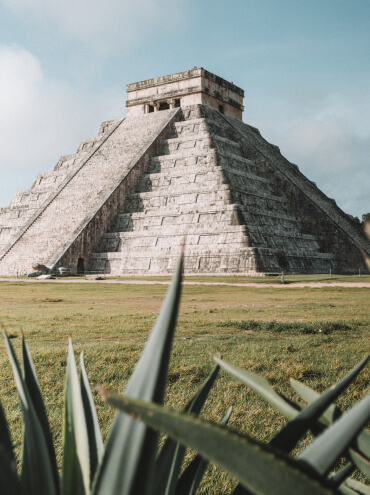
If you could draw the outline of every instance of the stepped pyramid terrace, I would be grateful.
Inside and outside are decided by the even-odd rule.
[[[200,67],[187,71],[127,85],[127,117],[118,120],[103,122],[97,137],[84,140],[74,154],[62,156],[52,172],[40,173],[29,190],[17,192],[8,208],[0,208],[0,276],[34,272],[34,264],[44,265],[44,271],[66,266],[73,273],[104,273],[114,275],[164,275],[172,272],[182,247],[185,242],[185,274],[260,274],[285,272],[290,273],[328,273],[330,269],[343,273],[365,268],[362,252],[370,253],[370,243],[358,226],[328,197],[281,154],[278,147],[267,142],[257,129],[242,122],[244,91],[240,88]]]

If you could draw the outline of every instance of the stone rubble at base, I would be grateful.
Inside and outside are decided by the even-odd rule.
[[[185,243],[185,274],[250,274],[287,272],[298,273],[328,273],[330,269],[344,272],[364,267],[361,250],[370,253],[370,243],[347,215],[280,153],[279,148],[265,141],[258,130],[241,122],[244,90],[202,69],[193,70],[128,85],[127,118],[120,120],[103,122],[98,137],[84,140],[75,155],[62,156],[52,172],[39,174],[30,190],[17,192],[9,207],[0,209],[0,276],[31,272],[35,262],[53,269],[59,266],[68,267],[72,273],[103,273],[115,275],[161,275],[171,273]]]

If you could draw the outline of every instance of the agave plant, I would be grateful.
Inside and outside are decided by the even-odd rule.
[[[101,388],[101,396],[118,410],[106,442],[103,446],[93,399],[86,373],[83,356],[81,355],[81,376],[79,380],[71,341],[68,352],[64,420],[63,465],[61,477],[58,471],[52,438],[44,404],[26,341],[22,339],[23,367],[22,372],[10,341],[5,334],[5,340],[15,378],[23,414],[24,430],[21,471],[18,475],[13,448],[4,414],[0,406],[0,493],[27,495],[195,495],[207,465],[211,461],[223,468],[239,481],[234,494],[348,494],[370,494],[369,487],[350,478],[356,467],[369,477],[370,440],[368,431],[364,427],[370,415],[370,395],[344,415],[332,402],[345,390],[367,363],[367,357],[337,384],[321,395],[298,382],[292,381],[293,387],[308,405],[304,407],[289,400],[274,390],[264,378],[232,366],[216,356],[214,369],[182,412],[173,411],[163,407],[171,346],[175,328],[181,290],[182,262],[180,258],[170,288],[151,334],[123,396]],[[246,436],[232,432],[226,428],[231,411],[229,410],[219,426],[197,418],[220,368],[252,389],[289,419],[287,425],[266,445]],[[294,459],[288,455],[309,429],[317,438]],[[197,450],[198,454],[181,474],[186,446]],[[158,455],[158,435],[157,430],[169,435]],[[340,457],[347,457],[347,464],[338,472],[331,472]]]
[[[293,386],[310,405],[303,408],[275,391],[263,377],[234,367],[226,363],[219,358],[214,358],[222,368],[251,388],[279,410],[290,422],[266,445],[244,435],[239,434],[197,418],[164,408],[155,404],[133,399],[101,389],[102,397],[114,406],[196,450],[205,459],[217,464],[239,480],[239,484],[233,494],[267,494],[271,495],[292,494],[370,494],[369,487],[350,478],[356,467],[365,475],[370,477],[370,435],[364,427],[370,416],[370,395],[365,398],[344,415],[332,404],[335,399],[354,379],[368,361],[368,356],[336,385],[320,395],[297,381],[292,381]],[[288,454],[308,430],[318,437],[295,459],[289,458]],[[342,456],[347,457],[348,462],[342,470],[336,473],[330,471]]]
[[[0,405],[0,493],[8,495],[95,495],[173,494],[179,485],[186,491],[182,493],[195,493],[207,465],[203,459],[195,458],[179,481],[181,467],[186,447],[170,439],[166,440],[158,457],[158,436],[154,431],[121,412],[117,413],[105,445],[103,445],[95,408],[82,353],[80,361],[81,375],[79,379],[71,340],[69,344],[66,377],[64,412],[63,465],[61,477],[58,471],[54,446],[45,407],[27,343],[22,337],[23,371],[20,366],[9,338],[5,333],[5,342],[13,370],[22,410],[24,429],[20,478],[18,474],[13,448],[5,416]],[[129,397],[162,404],[166,385],[169,359],[181,292],[182,259],[180,259],[169,290],[158,318],[125,392]],[[184,409],[184,414],[199,414],[219,371],[219,365],[216,365],[199,390]],[[226,424],[230,415],[230,410],[222,422]]]

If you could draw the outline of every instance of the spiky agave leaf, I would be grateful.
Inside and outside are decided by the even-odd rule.
[[[22,486],[17,475],[17,470],[12,443],[5,415],[0,402],[0,486],[4,493],[11,493],[17,495],[22,493]]]
[[[241,382],[249,387],[264,399],[271,405],[277,408],[287,419],[292,420],[299,414],[299,409],[292,406],[281,394],[277,393],[265,378],[261,376],[234,366],[227,363],[215,355],[214,359],[218,365],[219,364],[222,369],[239,380]]]
[[[362,473],[370,479],[370,463],[369,459],[368,459],[357,452],[353,449],[349,448],[349,454],[352,461]]]
[[[250,491],[239,483],[236,487],[232,494],[233,495],[255,495],[255,493]]]
[[[346,485],[342,484],[338,489],[339,493],[340,493],[343,495],[359,495],[359,493]]]
[[[348,412],[343,415],[308,446],[298,457],[299,462],[303,465],[308,466],[321,476],[326,475],[347,448],[351,446],[352,442],[370,418],[370,394]]]
[[[291,384],[296,391],[306,402],[311,403],[318,399],[320,396],[320,394],[302,383],[295,380],[291,379]],[[355,441],[356,446],[359,451],[366,457],[370,458],[370,433],[364,428],[358,435]],[[320,420],[328,426],[330,425],[343,414],[340,408],[332,404],[323,414],[320,419]]]
[[[333,406],[328,405],[357,375],[367,363],[368,355],[349,373],[334,387],[330,388],[322,399],[320,399],[320,394],[309,394],[312,403],[314,397],[316,404],[300,412],[296,409],[284,398],[274,390],[265,378],[248,371],[233,366],[223,361],[219,357],[214,357],[215,361],[226,371],[256,392],[270,404],[277,408],[279,411],[291,421],[302,416],[305,420],[301,428],[299,420],[294,425],[297,431],[293,432],[290,444],[287,439],[288,435],[282,435],[287,443],[286,451],[291,450],[292,446],[302,434],[301,430],[306,431],[314,426],[317,419],[324,411],[328,406],[330,409],[330,416],[325,416],[325,421],[328,425],[331,418],[339,414],[334,412]],[[367,439],[370,435],[365,431],[360,433],[357,441],[362,443],[362,447],[366,449],[368,444]],[[275,446],[281,450],[285,450],[284,443],[273,439],[272,442],[277,444]],[[297,382],[293,380],[294,384],[298,390]],[[286,430],[289,435],[289,422]]]
[[[96,470],[102,458],[104,448],[101,433],[98,422],[95,406],[86,371],[84,362],[83,353],[80,356],[81,374],[80,381],[82,401],[84,409],[89,445],[90,469],[90,478],[92,482]]]
[[[153,495],[174,495],[181,469],[182,462],[186,451],[186,447],[170,438],[167,438],[159,455],[156,461],[154,486],[153,491]],[[207,398],[219,371],[219,367],[217,364],[205,380],[200,388],[185,407],[183,412],[198,415]]]
[[[361,483],[356,480],[350,478],[345,481],[344,486],[348,487],[353,490],[354,490],[356,494],[365,495],[370,495],[370,486],[365,485]]]
[[[2,407],[0,402],[0,448],[2,452],[3,457],[8,459],[8,464],[11,469],[16,473],[16,464],[15,460],[13,447],[8,427],[8,424]],[[0,481],[0,487],[1,485],[1,479]]]
[[[90,490],[90,469],[89,442],[83,403],[78,375],[71,339],[69,341],[65,395],[64,412],[64,440],[63,463],[63,495],[87,495]]]
[[[261,495],[298,495],[325,495],[336,493],[316,478],[305,473],[295,462],[252,439],[230,431],[220,426],[209,423],[199,418],[166,409],[156,404],[133,399],[101,389],[100,390],[102,397],[114,406],[166,434],[196,450],[206,459],[213,462],[223,468],[230,474],[235,477],[253,493]]]
[[[299,396],[308,403],[310,404],[317,400],[321,395],[306,385],[299,381],[292,378],[290,378],[290,383],[291,385]],[[341,411],[333,403],[325,410],[320,419],[327,427],[334,422],[341,415]]]
[[[369,356],[367,356],[343,378],[336,384],[328,389],[313,402],[309,404],[309,406],[304,409],[281,430],[275,436],[270,442],[270,445],[288,453],[293,449],[305,433],[312,428],[323,413],[332,403],[353,381],[368,362]]]
[[[191,462],[184,471],[178,481],[176,488],[175,495],[195,495],[209,463],[208,461],[198,454]],[[232,407],[230,407],[221,422],[221,425],[226,426],[230,418],[232,411]]]
[[[27,384],[23,379],[19,364],[12,345],[6,333],[4,333],[5,342],[15,378],[18,393],[21,404],[24,426],[24,436],[22,474],[22,484],[25,491],[31,495],[58,495],[58,487],[55,483],[52,466],[43,429],[41,425],[33,404]]]
[[[24,493],[21,483],[17,475],[16,469],[14,469],[14,463],[9,457],[8,453],[2,444],[0,444],[0,493],[4,494],[19,495],[23,495]]]
[[[349,462],[344,466],[339,470],[339,471],[331,473],[328,478],[333,485],[337,487],[343,483],[347,478],[349,478],[356,469],[355,465],[351,462]]]
[[[151,492],[157,444],[157,434],[146,427],[143,423],[137,422],[123,412],[118,412],[111,428],[102,461],[94,482],[93,495],[106,495],[110,493],[117,495],[145,495]],[[163,403],[170,352],[175,329],[181,290],[182,266],[183,261],[181,256],[178,262],[175,272],[160,313],[142,354],[126,389],[126,394],[131,397],[159,403]]]
[[[28,389],[29,393],[31,399],[44,434],[44,436],[53,473],[54,482],[58,493],[60,493],[60,478],[57,465],[55,451],[51,432],[49,422],[47,416],[45,407],[35,370],[29,349],[24,336],[22,336],[22,346],[23,368],[23,379]]]

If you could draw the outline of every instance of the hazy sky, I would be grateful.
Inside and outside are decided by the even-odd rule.
[[[60,156],[75,152],[82,139],[97,135],[101,121],[122,117],[125,113],[125,84],[190,69],[195,66],[203,67],[245,89],[244,121],[259,128],[265,138],[278,145],[285,156],[294,163],[347,213],[359,216],[370,210],[370,0],[140,0],[0,0],[0,206],[9,205],[15,191],[30,188],[38,172],[52,171]]]

